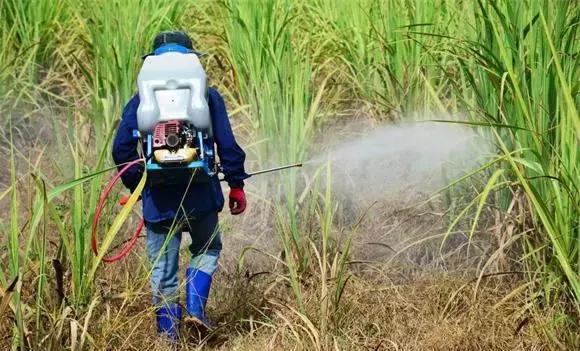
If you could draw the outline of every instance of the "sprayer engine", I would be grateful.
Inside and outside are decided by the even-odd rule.
[[[155,160],[158,164],[167,164],[165,165],[190,163],[198,158],[199,151],[195,144],[195,131],[192,126],[182,121],[175,120],[159,123],[155,127],[153,135],[153,143],[152,147]]]
[[[214,159],[213,142],[208,133],[197,129],[189,122],[178,120],[168,120],[156,124],[152,133],[145,135],[143,139],[146,152],[146,168],[151,173],[147,180],[154,184],[187,184],[190,180],[201,182],[209,180],[217,171]]]

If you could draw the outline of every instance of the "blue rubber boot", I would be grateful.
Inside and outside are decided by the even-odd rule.
[[[212,280],[212,276],[200,270],[193,268],[188,268],[186,271],[186,309],[188,316],[187,320],[204,327],[208,329],[213,329],[214,327],[213,323],[207,319],[205,312],[205,306],[208,298]]]
[[[158,333],[165,335],[168,338],[173,341],[177,341],[179,337],[179,326],[182,315],[181,305],[176,304],[172,304],[170,305],[166,305],[157,309],[156,314],[157,325]]]

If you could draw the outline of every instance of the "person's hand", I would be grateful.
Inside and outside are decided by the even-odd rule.
[[[130,196],[128,195],[124,195],[120,198],[119,203],[119,205],[124,206],[128,201]],[[137,200],[137,201],[141,200],[141,196],[139,196]]]
[[[246,199],[244,190],[240,187],[235,188],[231,188],[229,196],[229,205],[230,211],[232,215],[236,215],[240,214],[245,211],[246,205]]]

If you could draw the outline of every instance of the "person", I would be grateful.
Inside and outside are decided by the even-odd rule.
[[[146,185],[142,193],[143,213],[147,231],[147,253],[152,266],[150,282],[156,314],[158,332],[166,335],[172,339],[177,339],[182,310],[179,300],[178,260],[182,232],[187,231],[191,237],[189,248],[192,258],[186,272],[186,318],[203,326],[210,327],[211,323],[204,312],[212,281],[212,277],[218,266],[218,261],[222,247],[218,224],[218,214],[224,206],[224,198],[217,174],[206,183],[200,183],[169,185]],[[236,141],[229,121],[224,100],[217,90],[210,87],[207,93],[207,100],[210,112],[213,131],[213,142],[216,146],[224,178],[229,186],[229,207],[232,215],[242,214],[246,207],[246,200],[244,190],[244,181],[248,176],[244,170],[245,154]],[[138,149],[139,138],[135,136],[137,128],[137,109],[139,105],[139,95],[134,95],[126,105],[113,143],[112,156],[117,166],[139,158]],[[185,32],[163,32],[155,36],[152,55],[162,55],[167,52],[195,53],[191,39]],[[122,176],[123,183],[132,193],[140,181],[143,171],[143,166],[135,165]]]

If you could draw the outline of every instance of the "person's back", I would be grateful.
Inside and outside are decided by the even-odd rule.
[[[182,312],[179,304],[178,275],[179,248],[183,230],[191,234],[192,243],[189,247],[192,257],[190,266],[186,272],[186,310],[188,319],[206,327],[210,325],[204,312],[213,274],[216,270],[221,248],[221,242],[218,225],[218,213],[223,209],[224,199],[218,177],[215,173],[205,182],[185,182],[164,184],[162,180],[154,183],[148,181],[142,193],[143,213],[147,229],[147,246],[148,256],[153,265],[151,279],[153,302],[156,306],[158,330],[173,339],[178,337],[179,322]],[[223,99],[216,89],[208,87],[206,96],[211,122],[212,134],[203,142],[212,146],[216,145],[222,172],[230,188],[229,205],[232,214],[240,214],[245,210],[246,202],[243,189],[244,181],[248,176],[244,169],[245,154],[236,141],[232,131]],[[126,105],[113,144],[113,158],[116,164],[120,165],[139,158],[138,147],[141,140],[139,136],[137,114],[140,104],[139,95],[135,95]],[[155,38],[153,55],[180,52],[186,54],[193,53],[191,40],[184,32],[163,32]],[[132,193],[143,175],[144,166],[136,165],[122,176],[123,183]]]

